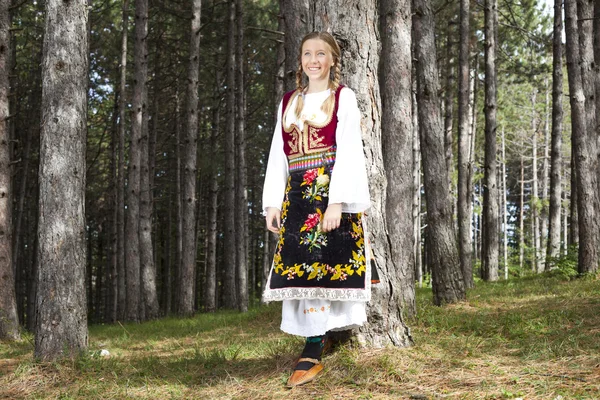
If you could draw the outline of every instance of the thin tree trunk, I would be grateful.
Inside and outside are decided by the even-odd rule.
[[[136,42],[136,54],[139,53],[141,63],[138,78],[143,81],[138,83],[142,85],[141,92],[141,134],[140,139],[140,215],[139,227],[141,292],[140,317],[143,321],[158,318],[159,310],[156,288],[156,272],[154,262],[152,232],[152,201],[150,177],[150,160],[149,151],[150,133],[148,127],[149,114],[147,85],[148,77],[148,46],[147,42],[148,32],[148,0],[136,0],[136,16],[140,19],[136,19],[136,33],[145,35]],[[138,44],[141,48],[137,49]],[[138,22],[140,26],[138,31]]]
[[[545,250],[547,245],[548,213],[548,197],[549,175],[549,167],[550,125],[550,111],[548,78],[545,78],[545,107],[544,130],[544,156],[542,166],[541,189],[541,200],[540,227],[540,246],[538,264],[538,271],[542,272],[546,269]]]
[[[595,116],[590,111],[590,99],[585,87],[590,85],[589,74],[586,70],[591,62],[588,46],[590,41],[592,21],[581,21],[579,31],[577,19],[582,19],[588,17],[588,10],[583,1],[570,1],[565,3],[565,23],[567,43],[566,47],[569,88],[571,98],[573,155],[575,159],[577,190],[577,207],[579,227],[579,247],[578,270],[581,274],[595,272],[598,267],[598,228],[596,211],[597,169],[597,156],[595,130],[590,128],[594,125]]]
[[[10,112],[9,99],[10,90],[9,79],[11,63],[10,16],[9,12],[11,0],[0,0],[0,340],[18,340],[20,336],[16,301],[15,282],[13,270],[12,233],[12,169],[10,163],[10,137],[8,117]]]
[[[421,233],[421,167],[419,137],[418,114],[418,105],[416,99],[416,79],[411,84],[413,88],[411,97],[412,101],[412,129],[413,145],[412,152],[413,168],[412,172],[413,180],[413,210],[412,214],[413,224],[413,253],[415,261],[416,280],[421,288],[423,287],[423,267],[421,247],[422,238]]]
[[[236,183],[235,187],[236,195],[235,218],[238,222],[235,234],[237,269],[236,280],[237,294],[237,308],[242,312],[246,312],[248,308],[248,248],[247,244],[248,228],[248,202],[247,193],[245,124],[246,111],[245,98],[245,79],[244,34],[244,21],[243,0],[235,0],[236,6],[236,42],[235,47],[236,83],[235,106],[237,111],[236,122],[236,138],[235,142],[236,152],[235,158],[236,170]]]
[[[571,189],[570,198],[570,239],[567,246],[578,246],[579,242],[579,227],[577,191],[578,191],[576,163],[575,159],[576,155],[572,151],[571,156],[571,164],[570,162],[571,170],[571,176],[570,185]]]
[[[507,191],[506,180],[507,176],[506,165],[505,130],[504,125],[502,128],[502,189],[503,187],[502,196],[502,200],[503,205],[502,214],[503,217],[502,222],[503,244],[503,259],[504,279],[507,280],[508,278],[508,218]]]
[[[485,129],[485,143],[483,216],[482,265],[482,278],[487,281],[494,281],[498,279],[498,200],[496,157],[496,134],[497,124],[496,119],[497,107],[496,96],[497,92],[496,87],[497,78],[496,73],[497,0],[485,0],[485,7]]]
[[[37,276],[38,284],[36,301],[35,358],[47,361],[65,357],[74,357],[86,348],[88,336],[85,290],[85,174],[88,62],[88,45],[87,36],[88,5],[86,0],[74,0],[67,2],[56,0],[46,0],[46,25],[44,39],[44,53],[42,67],[42,112],[39,179],[40,185],[38,238],[39,242],[38,258],[40,263]]]
[[[554,5],[553,53],[552,107],[552,123],[551,144],[550,167],[550,188],[549,211],[549,225],[546,269],[552,268],[553,264],[551,260],[557,258],[560,252],[562,183],[561,180],[562,173],[561,169],[562,163],[562,130],[563,116],[562,95],[563,79],[562,70],[563,66],[562,59],[562,0],[555,0]]]
[[[236,170],[235,143],[235,49],[235,34],[236,30],[235,15],[235,0],[229,0],[229,7],[227,53],[227,123],[225,141],[225,172],[224,195],[223,203],[228,210],[224,214],[224,241],[226,245],[224,260],[223,304],[226,308],[233,309],[237,307],[236,274],[237,270],[236,255],[236,239],[235,230],[236,226],[235,215],[235,174]]]
[[[469,219],[473,224],[473,246],[472,244],[473,257],[471,263],[471,273],[467,276],[473,281],[473,260],[477,260],[480,254],[479,250],[480,240],[480,222],[481,218],[479,214],[475,214],[473,208],[473,204],[478,197],[475,191],[475,182],[473,181],[474,171],[474,167],[476,163],[475,145],[477,128],[477,95],[479,80],[478,73],[479,63],[478,52],[475,56],[474,68],[471,86],[471,93],[469,107],[469,120],[470,126],[468,130],[468,137],[470,149],[468,159],[467,178],[467,198],[469,210]]]
[[[195,236],[197,195],[196,190],[197,162],[198,134],[198,84],[200,57],[201,0],[194,0],[192,7],[192,15],[190,39],[187,89],[186,132],[183,149],[182,194],[182,259],[179,277],[178,304],[178,315],[189,315],[194,314],[194,282],[197,250]]]
[[[221,75],[218,70],[216,73],[215,90],[213,101],[215,105],[212,110],[212,118],[210,144],[211,165],[210,174],[208,210],[207,222],[208,224],[207,231],[206,270],[204,300],[205,311],[213,313],[216,309],[216,296],[217,276],[216,272],[217,252],[217,238],[218,228],[217,223],[218,201],[218,168],[216,155],[218,151],[218,138],[220,123],[220,94],[219,87],[221,79]],[[215,55],[216,63],[218,66],[218,57]]]
[[[524,166],[524,158],[522,154],[520,157],[520,188],[519,225],[519,264],[520,270],[523,270],[524,260],[524,249],[525,243],[524,239],[525,235],[524,228],[524,210],[525,200],[524,189],[525,185]]]
[[[448,172],[450,193],[452,193],[453,187],[452,181],[453,167],[453,130],[454,90],[456,78],[452,58],[454,53],[453,42],[454,35],[452,31],[452,26],[457,24],[450,19],[447,24],[446,60],[445,61],[446,86],[444,96],[444,139],[446,163],[446,168]]]
[[[429,261],[432,272],[432,282],[435,304],[440,305],[464,300],[465,296],[464,284],[457,246],[456,237],[453,227],[452,202],[448,187],[448,172],[445,167],[442,124],[438,99],[439,86],[435,44],[435,26],[430,0],[413,0],[414,14],[413,20],[415,51],[417,66],[417,91],[421,152],[422,156],[427,213],[427,241]]]
[[[176,94],[175,120],[176,132],[176,148],[175,152],[176,164],[176,179],[175,198],[177,218],[176,219],[176,236],[175,263],[173,280],[175,285],[171,302],[173,308],[170,310],[176,313],[179,301],[178,294],[180,290],[180,277],[182,265],[183,237],[182,191],[182,143],[182,130],[180,118],[180,108],[179,87],[176,87]]]
[[[537,138],[538,134],[537,129],[538,123],[536,107],[537,89],[534,89],[531,96],[532,112],[532,118],[531,122],[532,130],[531,134],[532,136],[532,192],[530,202],[530,208],[532,211],[532,225],[533,229],[532,236],[534,248],[533,257],[532,270],[537,273],[541,272],[539,268],[539,264],[541,252],[540,237],[540,219],[539,214],[540,206],[540,202],[538,186],[537,150]]]
[[[469,0],[460,0],[460,46],[459,50],[458,97],[458,170],[457,207],[459,242],[459,251],[461,267],[465,288],[472,288],[474,284],[473,277],[471,230],[472,198],[468,193],[472,185],[469,172],[470,164],[470,147],[469,120],[470,76],[469,55],[470,33],[469,18],[470,20]]]
[[[125,149],[126,122],[127,90],[126,82],[128,31],[129,9],[129,0],[123,0],[122,9],[121,55],[120,71],[119,108],[119,133],[118,156],[117,208],[117,238],[118,296],[117,319],[122,320],[127,320],[127,295],[125,253],[124,245],[125,235]]]

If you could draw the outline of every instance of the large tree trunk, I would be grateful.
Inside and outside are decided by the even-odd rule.
[[[316,0],[280,0],[280,14],[284,20],[284,29],[281,31],[285,32],[285,56],[284,87],[285,92],[296,88],[296,73],[299,67],[299,63],[298,56],[300,49],[299,49],[302,38],[312,30],[311,11],[314,11],[314,4],[311,8],[311,4]]]
[[[236,259],[236,239],[235,230],[236,226],[235,215],[235,174],[236,170],[235,149],[235,60],[235,34],[236,30],[235,13],[235,0],[229,0],[227,55],[227,125],[224,139],[225,143],[225,149],[224,153],[225,161],[224,205],[227,210],[224,214],[224,242],[226,246],[224,260],[223,305],[229,309],[237,308],[236,275],[237,268]]]
[[[410,0],[382,0],[381,5],[381,31],[386,33],[382,38],[382,52],[385,56],[381,64],[382,70],[380,74],[381,100],[382,104],[381,135],[384,165],[388,184],[387,188],[385,209],[387,222],[388,239],[391,249],[391,265],[393,274],[388,276],[389,284],[399,290],[405,315],[411,316],[416,314],[414,279],[413,228],[412,214],[413,198],[413,143],[411,110],[412,106],[412,89],[411,74],[412,68],[411,45],[411,29]],[[452,130],[450,124],[450,140]]]
[[[36,301],[35,358],[43,360],[51,360],[67,356],[73,357],[86,348],[88,339],[85,290],[85,206],[86,136],[88,59],[88,37],[87,33],[88,5],[86,0],[74,0],[67,2],[56,0],[47,0],[46,5],[46,24],[44,40],[42,112],[39,180],[40,184],[39,213],[38,287]]]
[[[9,79],[11,62],[10,25],[9,9],[11,0],[0,0],[0,340],[8,339],[13,340],[19,339],[19,324],[17,312],[14,275],[13,271],[12,248],[12,187],[11,182],[12,178],[10,160],[10,144],[8,116],[10,111],[9,102]]]
[[[244,21],[243,0],[235,0],[236,6],[236,53],[235,57],[236,71],[236,121],[236,138],[235,142],[236,152],[235,162],[236,166],[236,194],[235,219],[239,222],[235,232],[237,268],[236,278],[237,296],[237,308],[244,313],[248,310],[248,207],[246,168],[246,159],[245,120],[246,116],[245,93],[245,68],[244,45]]]
[[[198,129],[198,80],[199,74],[200,50],[201,0],[193,0],[192,10],[187,87],[186,133],[183,150],[182,191],[182,222],[183,226],[182,249],[182,259],[179,277],[178,314],[188,316],[194,314],[194,289],[196,258],[197,252],[195,234],[197,197],[196,192]]]
[[[550,188],[549,211],[549,226],[547,252],[547,260],[558,258],[560,249],[561,223],[561,212],[562,184],[561,179],[562,173],[561,169],[562,163],[562,124],[563,120],[562,93],[563,79],[562,70],[563,66],[562,59],[562,0],[555,0],[554,5],[553,53],[552,107],[552,125],[551,142],[550,165]],[[546,262],[546,270],[554,265],[552,261]]]
[[[378,76],[379,57],[377,35],[378,12],[375,1],[366,1],[354,0],[348,1],[335,0],[328,2],[313,1],[314,19],[313,30],[325,30],[334,34],[342,49],[343,77],[342,81],[355,91],[361,113],[364,117],[361,124],[366,156],[366,165],[370,166],[368,170],[372,202],[368,218],[369,236],[373,238],[375,259],[379,268],[381,283],[372,288],[372,298],[367,312],[370,323],[360,328],[358,335],[358,343],[375,347],[382,347],[388,345],[405,346],[412,343],[412,339],[403,319],[402,310],[402,297],[398,290],[392,290],[392,283],[397,279],[398,273],[391,258],[391,252],[385,217],[386,191],[386,180],[381,150],[380,100]],[[401,13],[404,20],[409,14],[406,9],[400,10],[397,5],[390,9]],[[291,53],[286,50],[286,54],[297,54],[297,48]],[[402,36],[405,44],[406,36]]]
[[[435,25],[430,0],[414,0],[414,38],[417,67],[417,92],[421,145],[428,224],[427,239],[429,262],[432,272],[432,282],[435,304],[439,305],[465,300],[465,290],[453,225],[452,202],[448,187],[448,172],[445,167],[443,131],[439,105],[439,86],[435,44]]]
[[[482,278],[487,281],[494,281],[498,279],[498,249],[499,245],[498,234],[498,198],[496,156],[496,131],[497,127],[496,118],[497,109],[496,96],[496,49],[497,27],[497,0],[486,0],[485,5],[485,137],[484,185],[482,247]]]
[[[470,16],[469,5],[469,0],[460,0],[460,45],[459,52],[458,95],[458,194],[457,208],[459,241],[459,251],[461,267],[465,288],[472,288],[474,284],[473,279],[471,225],[472,201],[469,190],[471,184],[469,171],[470,157],[469,112],[470,84],[469,47],[471,37],[469,23]]]
[[[150,178],[148,111],[149,113],[147,84],[148,76],[148,47],[147,43],[148,33],[148,0],[136,0],[136,54],[140,63],[136,76],[136,83],[141,85],[141,98],[140,102],[141,110],[140,163],[140,185],[139,234],[140,256],[140,302],[140,319],[147,320],[158,317],[158,302],[156,290],[156,275],[154,263],[152,235],[152,202]]]
[[[567,1],[565,5],[565,26],[567,43],[566,48],[569,87],[572,113],[572,135],[573,155],[575,159],[575,166],[577,190],[577,208],[579,227],[579,247],[578,270],[581,274],[595,271],[598,267],[598,228],[596,214],[596,202],[597,178],[596,167],[597,159],[595,131],[589,128],[594,120],[590,113],[586,113],[588,98],[584,90],[586,84],[590,84],[589,80],[584,80],[584,71],[589,65],[590,60],[587,53],[581,54],[579,45],[588,43],[586,36],[591,34],[586,25],[592,21],[582,21],[580,30],[578,30],[578,14],[580,19],[586,17],[586,9],[578,10],[581,5],[585,7],[582,1]],[[584,51],[586,46],[582,46]]]

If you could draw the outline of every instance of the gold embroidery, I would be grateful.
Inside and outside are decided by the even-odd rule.
[[[290,150],[292,154],[300,152],[299,151],[299,143],[300,135],[296,132],[293,129],[290,133],[290,136],[293,138],[287,142],[290,148]]]
[[[325,138],[324,136],[320,136],[319,134],[319,130],[311,126],[309,126],[308,145],[308,149],[321,148],[325,146],[327,146],[322,143]]]
[[[319,133],[319,129],[327,126],[333,119],[335,111],[334,106],[324,122],[320,124],[306,120],[302,121],[304,125],[302,131],[299,128],[296,121],[286,126],[287,115],[290,109],[294,109],[294,102],[297,96],[292,95],[282,116],[282,126],[284,131],[294,137],[287,143],[290,147],[291,153],[287,158],[291,160],[309,154],[320,152],[330,147],[321,143],[325,139]]]

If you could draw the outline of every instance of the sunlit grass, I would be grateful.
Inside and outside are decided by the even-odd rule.
[[[18,343],[0,343],[0,398],[15,399],[283,399],[373,399],[419,398],[504,399],[514,398],[535,399],[599,399],[600,393],[600,282],[592,279],[568,281],[553,277],[531,277],[497,283],[479,283],[469,294],[466,302],[441,308],[433,306],[429,289],[419,289],[417,293],[418,316],[408,322],[416,345],[407,349],[386,349],[374,350],[343,347],[324,358],[325,372],[316,382],[289,391],[285,387],[291,365],[302,346],[302,340],[279,332],[280,308],[278,304],[252,309],[248,313],[222,312],[183,319],[167,318],[142,324],[90,325],[89,352],[75,361],[41,364],[33,361],[33,338],[28,334]],[[99,356],[102,348],[111,352],[109,357]]]

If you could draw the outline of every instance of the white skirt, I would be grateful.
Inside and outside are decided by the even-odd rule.
[[[324,335],[327,331],[352,329],[361,326],[367,321],[365,301],[335,301],[324,299],[302,299],[298,300],[282,300],[282,320],[280,329],[284,332],[294,335],[307,337]]]

